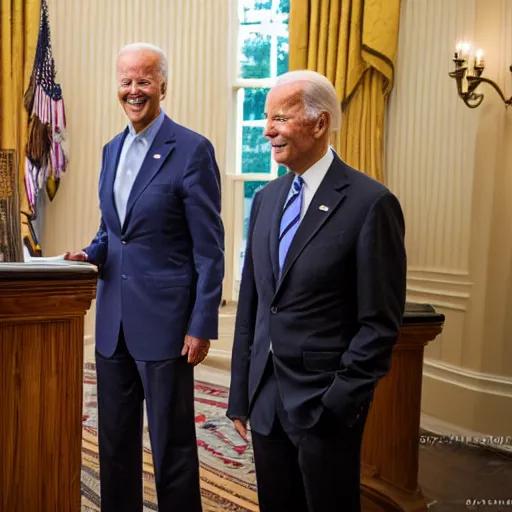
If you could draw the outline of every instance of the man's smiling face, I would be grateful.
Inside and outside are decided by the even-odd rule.
[[[160,101],[164,98],[167,84],[161,72],[159,56],[153,52],[145,50],[122,53],[119,57],[117,64],[118,98],[134,128],[137,133],[141,131],[146,127],[160,114]]]
[[[316,120],[308,118],[304,110],[303,91],[303,84],[297,83],[290,83],[274,87],[268,94],[265,109],[265,115],[267,122],[264,135],[271,143],[273,156],[276,162],[287,167],[293,172],[301,174],[311,165],[312,155],[316,154],[319,143],[316,127]]]

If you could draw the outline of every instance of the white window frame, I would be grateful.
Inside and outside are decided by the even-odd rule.
[[[253,88],[270,88],[275,85],[277,72],[277,59],[278,37],[287,34],[274,31],[271,35],[271,52],[270,61],[272,78],[262,79],[242,79],[238,77],[238,63],[239,51],[244,39],[240,24],[242,16],[242,6],[240,0],[230,0],[230,53],[229,80],[232,97],[228,121],[226,184],[224,191],[226,196],[225,207],[226,241],[226,296],[231,300],[237,300],[241,276],[240,253],[243,240],[244,206],[244,183],[250,181],[268,182],[278,177],[278,164],[271,158],[270,173],[250,173],[242,174],[241,164],[242,160],[243,126],[252,126],[264,128],[266,124],[265,119],[259,120],[237,122],[243,118],[243,90]],[[272,5],[274,12],[279,6],[280,0],[272,0]],[[246,28],[247,32],[253,31],[250,26]]]

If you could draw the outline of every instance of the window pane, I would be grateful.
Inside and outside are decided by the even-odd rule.
[[[244,25],[251,24],[265,23],[270,19],[272,12],[272,0],[242,0],[242,9],[240,23]]]
[[[240,247],[240,271],[242,271],[244,261],[250,215],[253,199],[256,192],[268,183],[268,181],[246,181],[244,184],[243,213],[244,217],[243,226],[243,234]]]
[[[269,90],[268,88],[264,88],[256,89],[252,88],[250,89],[244,89],[243,119],[244,121],[251,120],[264,120],[264,111],[266,96]]]
[[[270,61],[271,39],[269,35],[265,35],[257,32],[249,32],[243,37],[240,59],[240,76],[243,78],[249,78],[254,79],[270,77]]]
[[[277,40],[278,45],[277,50],[277,74],[278,76],[288,71],[288,61],[289,45],[287,37],[278,37]]]
[[[278,10],[278,15],[277,17],[280,22],[288,24],[290,8],[290,0],[280,0]]]
[[[263,136],[264,129],[261,127],[243,126],[243,130],[242,135],[243,139],[242,144],[242,173],[271,173],[271,148],[269,142]]]

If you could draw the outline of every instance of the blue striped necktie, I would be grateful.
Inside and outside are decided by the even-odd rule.
[[[291,190],[283,210],[280,226],[279,245],[279,270],[281,275],[287,253],[300,223],[300,219],[303,191],[304,180],[300,176],[296,176],[292,184]]]

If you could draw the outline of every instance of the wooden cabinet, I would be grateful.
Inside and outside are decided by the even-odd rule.
[[[97,274],[94,267],[87,265],[55,265],[2,263],[0,267],[0,512],[75,512],[80,510],[80,483],[81,461],[84,316],[95,295]]]
[[[391,372],[378,383],[365,428],[362,450],[362,492],[364,509],[369,511],[418,512],[427,510],[426,503],[418,483],[418,467],[422,377],[424,347],[442,331],[444,317],[428,305],[407,304],[398,341],[394,348]]]

